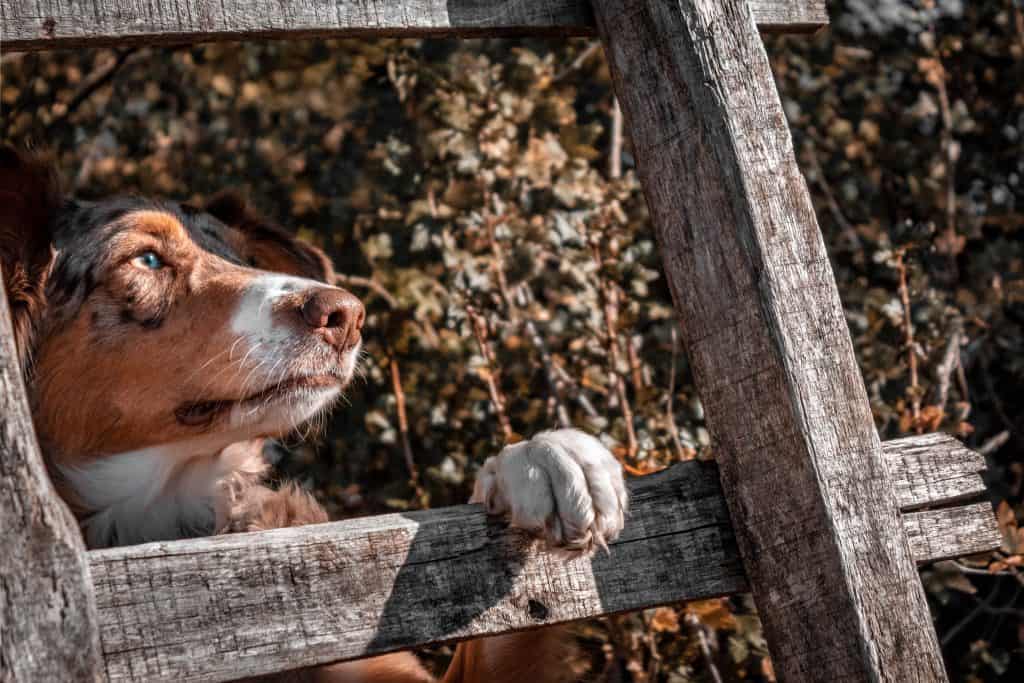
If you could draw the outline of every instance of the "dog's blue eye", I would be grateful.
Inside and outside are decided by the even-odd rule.
[[[154,251],[146,251],[135,258],[133,262],[137,265],[144,268],[154,270],[160,269],[164,264],[160,257]]]

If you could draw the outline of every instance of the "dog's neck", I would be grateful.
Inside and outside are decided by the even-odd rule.
[[[167,444],[93,459],[83,465],[56,465],[59,479],[66,488],[80,521],[88,548],[98,548],[209,535],[224,525],[229,511],[232,490],[259,480],[266,473],[267,465],[262,453],[263,439],[241,441],[227,446],[207,439]]]

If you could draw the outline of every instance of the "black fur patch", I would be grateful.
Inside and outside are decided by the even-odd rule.
[[[158,211],[166,213],[179,221],[195,244],[200,248],[236,264],[241,264],[240,256],[229,246],[225,234],[228,228],[211,216],[174,202],[152,200],[136,197],[119,197],[98,202],[68,202],[58,214],[54,232],[54,245],[59,252],[48,283],[48,294],[51,301],[58,305],[75,301],[83,301],[95,289],[98,276],[105,263],[110,241],[117,234],[116,223],[130,213],[141,211]],[[140,322],[150,328],[159,326],[161,315]]]

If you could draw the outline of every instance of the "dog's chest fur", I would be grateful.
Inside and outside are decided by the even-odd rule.
[[[201,443],[172,444],[108,456],[82,466],[60,467],[60,474],[78,508],[87,545],[90,549],[211,535],[225,523],[232,490],[262,478],[268,468],[262,453],[262,439],[237,443],[205,455]]]

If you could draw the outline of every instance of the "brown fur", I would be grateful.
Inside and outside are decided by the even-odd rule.
[[[124,217],[127,229],[111,241],[101,283],[72,319],[60,324],[42,338],[36,353],[34,392],[36,426],[42,440],[63,459],[74,460],[98,454],[122,452],[192,437],[192,430],[174,419],[177,406],[200,397],[223,398],[243,393],[242,378],[230,371],[228,354],[216,358],[200,373],[195,372],[197,362],[206,363],[213,355],[209,350],[229,349],[232,339],[229,327],[230,315],[255,271],[234,265],[196,247],[173,217],[154,211],[146,211]],[[150,246],[157,246],[174,268],[152,274],[132,265],[131,256]],[[127,319],[152,328],[138,335],[133,326],[124,327]],[[82,387],[88,387],[100,400],[82,400]],[[216,386],[209,386],[209,376],[218,378]]]
[[[22,367],[28,370],[37,323],[41,317],[45,302],[46,271],[50,261],[50,238],[49,225],[63,198],[59,178],[47,157],[20,152],[0,145],[0,270],[10,306],[16,346]]]
[[[210,199],[202,209],[233,228],[232,242],[247,263],[264,270],[294,274],[331,283],[335,281],[335,273],[330,260],[322,251],[294,238],[282,228],[268,221],[250,207],[242,196],[232,191],[222,191]]]
[[[73,229],[60,223],[61,210],[69,205],[49,164],[37,157],[0,147],[0,267],[11,308],[19,357],[30,383],[35,424],[52,465],[78,466],[104,456],[195,437],[196,423],[181,421],[181,407],[195,401],[242,397],[249,388],[230,365],[230,317],[257,268],[333,282],[335,274],[326,255],[259,217],[237,195],[226,193],[215,197],[204,209],[222,222],[223,240],[237,258],[202,248],[180,219],[187,214],[154,206],[113,214],[109,222],[89,227],[106,242],[95,262],[54,272],[55,244],[61,239],[74,240]],[[309,495],[293,484],[274,490],[265,485],[265,467],[259,457],[262,438],[229,445],[246,466],[224,480],[215,527],[222,532],[254,531],[328,521],[324,509]],[[555,683],[566,680],[564,631],[549,629],[460,643],[444,683]],[[291,672],[258,680],[367,683],[422,683],[433,680],[412,653],[395,653],[375,658]],[[137,265],[137,254],[151,248],[158,251],[169,266],[156,272]],[[57,489],[79,515],[85,508],[55,467]]]

